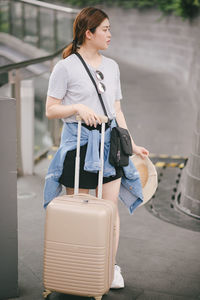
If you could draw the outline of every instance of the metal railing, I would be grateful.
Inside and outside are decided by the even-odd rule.
[[[0,79],[2,74],[7,74],[8,83],[10,91],[11,91],[10,96],[16,99],[17,107],[17,152],[18,160],[17,165],[19,174],[23,174],[22,150],[21,147],[23,143],[21,139],[22,130],[21,125],[22,114],[21,103],[22,105],[21,93],[22,81],[28,78],[24,74],[24,70],[28,70],[34,65],[49,62],[49,66],[45,66],[49,74],[52,69],[56,58],[58,57],[66,46],[72,39],[72,24],[75,14],[79,11],[73,9],[46,3],[40,1],[24,0],[18,1],[6,0],[0,3],[0,32],[6,32],[26,42],[30,43],[38,48],[42,48],[54,53],[45,56],[27,60],[17,63],[11,63],[6,65],[0,66]],[[60,136],[60,120],[55,120],[47,121],[44,111],[46,95],[46,86],[42,87],[42,96],[38,97],[34,96],[35,110],[33,105],[31,106],[35,113],[35,121],[38,115],[42,115],[39,121],[44,123],[43,138],[45,138],[46,133],[45,126],[48,126],[52,140],[54,145],[58,144]],[[35,75],[32,72],[30,77],[33,82],[36,78],[37,83],[34,90],[36,90],[40,84],[41,78],[47,84],[49,75],[41,73],[39,78]],[[53,15],[51,30],[52,36],[50,33],[49,28],[48,17],[50,20]],[[44,21],[43,15],[47,23],[41,24]],[[36,31],[31,30],[35,26]],[[29,13],[31,7],[31,16]],[[47,40],[49,43],[44,44]],[[63,22],[67,19],[67,23]],[[59,39],[60,35],[63,38]],[[33,158],[37,159],[38,156]]]
[[[0,31],[8,33],[21,39],[26,42],[32,44],[38,48],[44,49],[50,52],[56,51],[66,43],[66,37],[72,39],[72,23],[76,14],[80,11],[79,10],[35,0],[5,0],[0,2]]]
[[[8,82],[10,86],[11,93],[11,97],[16,99],[17,109],[16,107],[17,117],[17,150],[18,161],[17,163],[18,167],[18,171],[19,175],[24,173],[23,168],[22,158],[21,143],[21,83],[24,78],[23,78],[21,70],[25,68],[26,67],[31,66],[34,64],[36,64],[49,61],[50,63],[50,68],[51,70],[54,64],[54,59],[62,52],[64,48],[62,48],[54,53],[54,54],[34,59],[27,60],[19,63],[14,63],[3,66],[0,66],[0,74],[3,73],[7,72],[8,74]],[[58,127],[58,120],[52,120],[51,129],[51,135],[53,142],[53,144],[58,144],[59,136]],[[41,99],[42,102],[45,99]],[[35,157],[36,160],[39,157]]]
[[[60,54],[61,54],[65,47],[62,48],[58,50],[54,53],[49,55],[37,58],[27,60],[17,63],[13,63],[1,66],[0,67],[0,73],[8,72],[13,71],[18,69],[27,67],[28,66],[40,63],[53,60],[56,57]]]

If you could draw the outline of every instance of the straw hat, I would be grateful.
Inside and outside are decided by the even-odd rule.
[[[134,164],[140,175],[140,178],[142,185],[143,199],[144,197],[142,204],[141,202],[140,206],[148,202],[154,194],[157,188],[158,182],[157,177],[157,173],[156,169],[154,165],[151,161],[149,157],[145,157],[143,160],[139,155],[134,155],[132,156],[131,157],[132,161]]]

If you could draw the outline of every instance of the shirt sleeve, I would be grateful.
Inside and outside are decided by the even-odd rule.
[[[115,100],[117,101],[122,99],[121,83],[120,80],[120,72],[118,64],[117,65],[117,70],[116,85],[116,89]]]
[[[66,93],[67,89],[67,71],[65,67],[63,66],[62,61],[59,61],[54,67],[49,79],[49,81],[47,95],[55,98],[62,99],[63,99]]]

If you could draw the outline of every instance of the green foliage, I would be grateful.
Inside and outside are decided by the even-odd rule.
[[[126,0],[124,1],[118,1],[120,6],[121,6],[128,8],[132,8],[130,7],[141,9],[155,6],[156,4],[156,0]]]
[[[177,16],[183,17],[181,18],[184,19],[192,19],[197,16],[199,15],[200,9],[200,0],[102,0],[65,0],[65,2],[71,5],[78,6],[78,7],[93,6],[95,5],[102,4],[110,6],[120,6],[127,9],[131,8],[142,9],[148,9],[152,7],[156,7],[158,9],[163,12],[164,15],[171,13],[173,13]]]
[[[189,18],[191,19],[195,17],[199,14],[199,8],[200,4],[199,1],[183,0],[176,0],[174,4],[175,8],[175,13],[177,16],[181,16],[184,19]]]
[[[157,0],[157,7],[165,14],[167,14],[168,13],[176,10],[175,5],[176,0]]]

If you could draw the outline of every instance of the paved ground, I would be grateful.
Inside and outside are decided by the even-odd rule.
[[[189,300],[200,299],[200,263],[199,259],[200,239],[200,233],[173,225],[158,218],[149,212],[144,206],[137,209],[133,216],[129,215],[124,206],[120,202],[121,234],[118,255],[118,263],[122,269],[126,287],[119,291],[111,291],[102,299],[125,300]],[[188,156],[192,137],[192,130],[194,125],[195,113],[186,91],[179,81],[169,74],[158,73],[136,68],[120,63],[122,86],[124,98],[122,105],[131,132],[137,144],[142,145],[149,149],[151,153],[162,154],[174,154]],[[37,300],[42,299],[43,239],[44,221],[45,215],[42,206],[42,197],[44,178],[49,163],[48,159],[44,159],[35,166],[35,175],[18,178],[18,204],[19,226],[19,281],[20,295],[19,300]],[[157,189],[156,197],[160,197],[165,190],[166,198],[171,196],[173,177],[175,181],[177,173],[175,169],[171,169],[166,172],[164,184]],[[51,295],[50,299],[58,300],[65,299],[86,299],[81,297],[75,297],[56,293]]]

